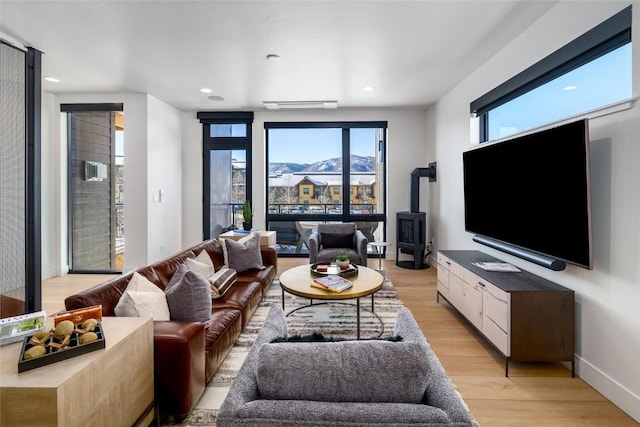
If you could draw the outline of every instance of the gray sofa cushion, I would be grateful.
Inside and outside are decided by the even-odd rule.
[[[430,369],[425,345],[417,342],[359,341],[338,342],[310,343],[271,343],[263,345],[260,349],[257,364],[257,378],[258,388],[261,399],[286,400],[308,400],[332,402],[361,402],[422,403]]]

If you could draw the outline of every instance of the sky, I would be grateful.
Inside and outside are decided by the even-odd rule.
[[[310,163],[342,156],[341,145],[341,135],[342,129],[330,128],[308,128],[304,129],[269,129],[269,163]],[[351,153],[363,156],[375,156],[375,128],[356,128],[351,130]]]

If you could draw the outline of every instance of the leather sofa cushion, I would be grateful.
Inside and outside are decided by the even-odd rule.
[[[259,351],[256,374],[260,398],[275,400],[303,400],[333,402],[367,402],[422,403],[427,386],[430,366],[426,353],[426,345],[417,342],[357,341],[306,343],[269,343],[262,346]]]

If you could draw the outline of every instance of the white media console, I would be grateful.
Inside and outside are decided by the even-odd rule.
[[[570,361],[572,376],[575,376],[574,359],[575,310],[574,291],[523,270],[519,272],[502,272],[486,271],[472,264],[478,262],[502,262],[479,251],[469,250],[438,251],[437,298],[443,297],[472,324],[505,358],[505,376],[508,376],[509,361],[537,362],[542,361]]]

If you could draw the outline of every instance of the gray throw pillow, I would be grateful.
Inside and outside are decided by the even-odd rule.
[[[354,233],[347,234],[327,233],[321,233],[321,240],[323,248],[354,248]]]
[[[181,264],[164,290],[169,308],[171,320],[194,322],[205,322],[210,320],[212,307],[210,282],[198,274],[188,270],[184,264]]]
[[[228,267],[235,270],[239,273],[252,269],[263,269],[264,267],[260,249],[259,233],[252,233],[252,236],[243,243],[237,242],[231,239],[225,239],[224,243],[226,247]]]
[[[422,403],[428,383],[430,370],[426,344],[417,342],[353,341],[306,343],[270,343],[262,345],[259,351],[256,374],[259,393],[262,399],[283,400],[307,400],[329,402],[376,402],[399,403]]]

